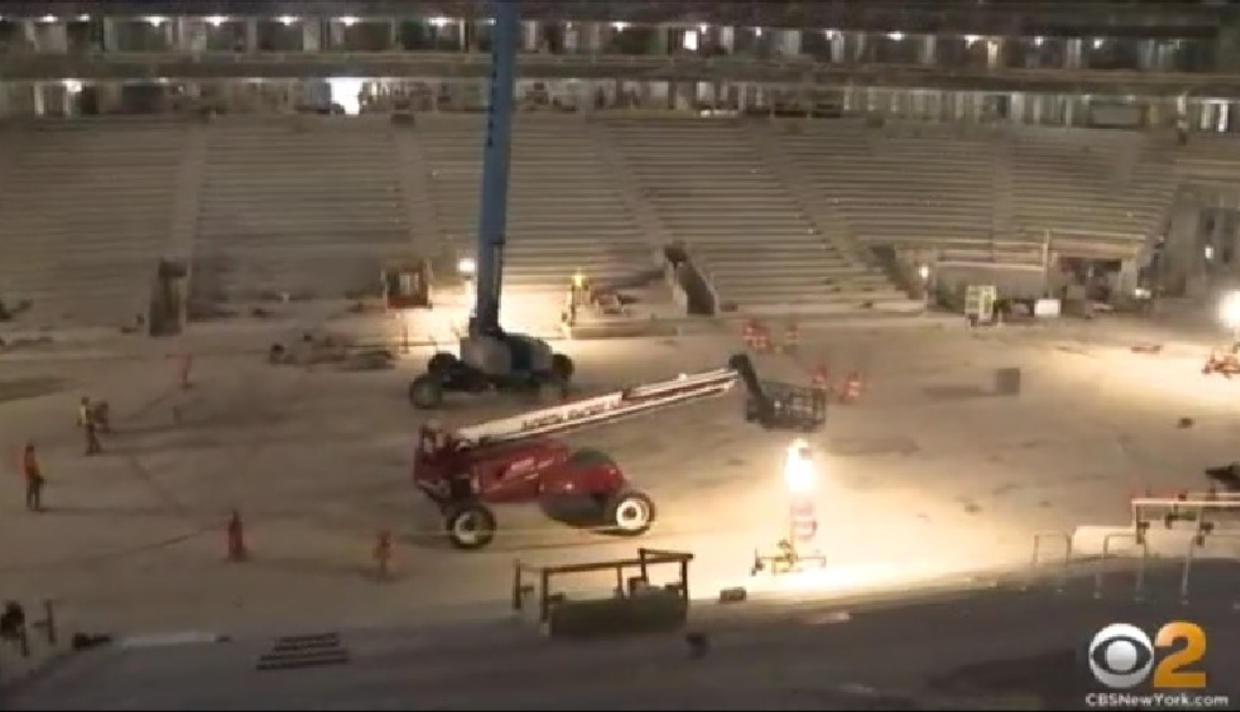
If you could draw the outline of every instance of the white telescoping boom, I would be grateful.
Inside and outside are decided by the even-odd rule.
[[[728,367],[691,374],[682,374],[676,377],[483,423],[458,430],[456,436],[462,441],[476,445],[507,442],[533,436],[562,432],[591,425],[607,423],[667,406],[725,394],[740,380],[744,382],[748,393],[745,418],[767,428],[815,430],[825,422],[826,392],[782,383],[760,382],[748,356],[742,353],[729,358]]]
[[[468,442],[483,444],[511,441],[533,436],[550,434],[613,421],[666,406],[726,394],[740,377],[736,369],[724,368],[692,374],[683,374],[671,379],[628,388],[601,395],[470,426],[457,431],[457,436]]]

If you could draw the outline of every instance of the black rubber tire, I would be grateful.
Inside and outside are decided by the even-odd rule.
[[[435,409],[441,406],[443,401],[444,389],[438,376],[429,373],[418,376],[411,382],[408,391],[408,396],[411,403],[416,409],[423,410]]]
[[[428,360],[427,367],[428,373],[437,374],[450,368],[457,363],[457,357],[450,353],[444,352],[437,352]]]
[[[456,548],[464,550],[474,550],[483,548],[493,541],[496,528],[496,520],[492,511],[481,502],[471,501],[449,505],[445,510],[445,527],[450,543]]]
[[[637,536],[647,532],[655,519],[656,511],[653,500],[642,492],[631,490],[622,490],[613,494],[608,498],[604,513],[606,523],[615,533],[627,536]],[[634,516],[637,511],[642,514]]]
[[[552,355],[550,371],[560,383],[566,384],[571,381],[575,371],[575,367],[573,362],[569,356],[561,353],[556,353]]]

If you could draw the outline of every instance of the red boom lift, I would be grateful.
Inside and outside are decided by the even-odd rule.
[[[490,504],[536,501],[544,497],[568,496],[588,498],[596,504],[605,526],[622,535],[644,534],[655,518],[655,504],[646,494],[632,488],[619,466],[608,455],[592,449],[575,449],[548,436],[552,434],[610,422],[671,405],[727,393],[739,378],[745,382],[749,393],[744,412],[746,419],[772,429],[817,430],[825,421],[825,394],[807,387],[759,382],[746,354],[733,355],[728,367],[669,379],[476,425],[450,433],[423,425],[415,454],[412,477],[415,485],[439,506],[451,544],[462,549],[479,549],[492,541],[497,523]]]

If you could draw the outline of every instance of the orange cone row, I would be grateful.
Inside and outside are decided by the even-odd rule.
[[[245,541],[244,526],[239,510],[234,509],[231,513],[225,529],[226,533],[226,555],[228,560],[234,562],[243,562],[249,559],[249,551]],[[372,553],[373,558],[376,564],[376,575],[379,580],[386,580],[392,577],[391,562],[393,555],[393,547],[392,536],[390,529],[381,529],[377,535],[376,546]]]
[[[773,342],[770,328],[755,319],[749,319],[744,324],[742,330],[742,338],[746,346],[760,353],[769,353],[775,350],[776,346]],[[785,327],[783,335],[783,343],[779,345],[779,350],[788,354],[794,353],[799,349],[800,343],[799,326],[794,322],[789,322]]]
[[[843,384],[839,394],[839,402],[842,404],[852,404],[858,402],[861,396],[863,389],[863,383],[859,372],[853,370]]]

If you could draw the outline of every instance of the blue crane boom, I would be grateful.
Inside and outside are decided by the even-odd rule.
[[[474,313],[469,326],[470,336],[495,335],[502,333],[499,322],[500,302],[502,287],[510,160],[512,111],[516,69],[516,55],[520,33],[519,8],[517,0],[494,0],[495,13],[491,46],[492,64],[481,189],[479,226],[476,262],[476,292]]]

